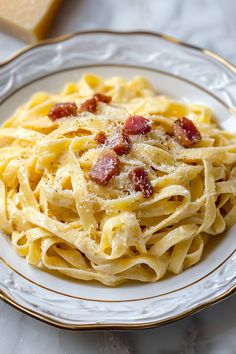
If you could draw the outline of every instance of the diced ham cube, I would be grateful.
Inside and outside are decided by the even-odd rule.
[[[71,116],[75,116],[78,114],[78,110],[77,105],[73,102],[65,102],[61,103],[56,103],[51,109],[48,115],[49,118],[54,121],[55,120],[62,118]]]
[[[124,128],[128,135],[143,135],[151,131],[151,125],[150,120],[142,116],[138,115],[134,115],[127,118],[124,124]]]
[[[107,137],[105,133],[102,131],[98,132],[95,136],[95,141],[100,145],[106,144],[104,143],[107,141]]]
[[[114,151],[110,149],[108,149],[103,151],[98,159],[93,166],[89,173],[90,179],[99,184],[103,186],[107,186],[114,175],[120,174],[119,173],[119,166],[120,162],[118,157]]]
[[[97,108],[97,100],[94,98],[90,98],[92,99],[88,99],[80,105],[79,111],[82,112],[86,112],[95,113]]]
[[[183,117],[175,121],[173,125],[173,130],[174,136],[178,143],[183,146],[188,148],[193,146],[199,142],[200,142],[202,138],[201,134],[197,128],[191,120],[187,118]]]
[[[125,129],[119,129],[121,130],[117,130],[112,137],[108,140],[107,144],[109,148],[111,148],[115,151],[117,155],[122,155],[127,154],[130,152],[132,144],[130,139],[128,135],[124,130]]]
[[[107,103],[107,104],[111,102],[112,98],[112,97],[101,93],[97,93],[92,96],[99,102]]]
[[[140,167],[135,167],[130,171],[129,175],[129,179],[131,180],[133,187],[135,191],[140,191],[142,192],[144,197],[147,198],[151,196],[154,192],[154,190],[148,178],[148,174],[146,170],[144,168]]]

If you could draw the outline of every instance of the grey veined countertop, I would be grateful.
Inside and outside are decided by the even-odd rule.
[[[236,318],[235,314],[236,302],[236,297],[234,296],[189,318],[156,329],[137,331],[115,332],[104,331],[96,332],[75,332],[61,330],[39,322],[17,311],[0,301],[0,354],[72,354],[76,353],[87,354],[142,354],[178,354],[230,354],[236,353]],[[174,36],[186,42],[213,50],[236,64],[236,0],[105,0],[66,0],[62,7],[50,35],[55,36],[74,31],[100,28],[118,30],[147,30],[160,32]],[[3,33],[0,33],[0,60],[4,60],[18,49],[24,46],[24,43]]]

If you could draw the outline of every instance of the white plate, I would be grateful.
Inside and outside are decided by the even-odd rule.
[[[2,102],[0,109],[0,118],[2,122],[9,117],[18,106],[29,99],[33,93],[42,90],[53,92],[61,89],[66,82],[78,80],[84,72],[91,72],[105,77],[118,75],[130,78],[139,74],[149,79],[158,91],[185,101],[207,104],[211,107],[219,123],[226,129],[236,131],[236,119],[233,107],[236,100],[236,83],[235,68],[214,54],[178,43],[172,39],[166,39],[159,35],[143,33],[115,33],[101,31],[73,34],[61,40],[56,40],[32,47],[0,66],[0,91]],[[0,296],[7,302],[41,320],[65,328],[144,328],[178,319],[225,297],[236,289],[236,270],[235,237],[236,227],[233,227],[226,235],[218,237],[208,250],[200,263],[178,275],[165,278],[157,283],[145,284],[128,284],[115,288],[109,288],[93,282],[85,282],[73,281],[41,271],[27,264],[25,259],[18,257],[13,250],[8,237],[0,236]]]

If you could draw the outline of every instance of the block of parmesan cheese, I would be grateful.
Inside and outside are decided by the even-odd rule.
[[[0,0],[0,30],[3,30],[27,42],[32,42],[44,38],[55,15],[59,7],[61,0]]]

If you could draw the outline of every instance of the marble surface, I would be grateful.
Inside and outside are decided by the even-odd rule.
[[[118,332],[101,331],[93,332],[77,332],[60,330],[39,322],[0,302],[0,354],[39,354],[43,353],[58,354],[93,354],[97,353],[106,354],[147,354],[236,354],[236,319],[235,315],[236,297],[232,297],[218,304],[188,318],[166,326],[150,330]],[[190,43],[213,50],[236,64],[236,47],[235,43],[236,29],[235,15],[236,11],[236,0],[230,0],[99,0],[65,0],[56,21],[49,35],[51,37],[74,31],[100,28],[120,30],[134,30],[141,29],[162,32],[176,37]],[[12,37],[0,32],[0,60],[6,59],[25,44]]]

